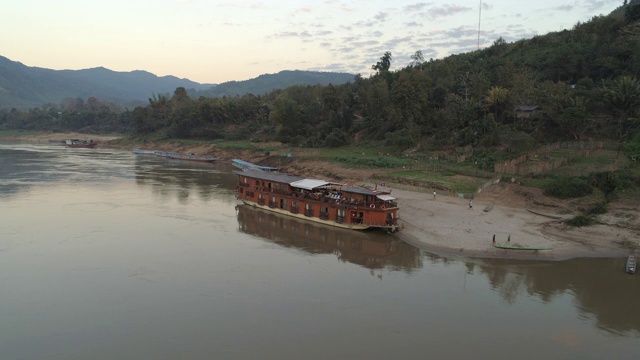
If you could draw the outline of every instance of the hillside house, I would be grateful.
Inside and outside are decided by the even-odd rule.
[[[515,114],[516,118],[521,119],[534,119],[538,117],[539,115],[539,111],[542,109],[538,106],[534,105],[519,105],[521,106],[517,106],[515,110]]]

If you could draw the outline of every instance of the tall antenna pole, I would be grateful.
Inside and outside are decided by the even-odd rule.
[[[480,45],[480,30],[481,20],[481,16],[482,0],[480,0],[479,9],[479,15],[478,28],[478,32],[477,47],[479,51]]]

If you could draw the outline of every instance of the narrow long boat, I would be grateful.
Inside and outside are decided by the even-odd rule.
[[[636,264],[636,259],[634,255],[629,255],[627,259],[625,268],[627,273],[633,274],[636,272],[637,262]]]
[[[216,157],[212,156],[205,155],[183,154],[172,152],[163,151],[155,150],[133,149],[132,152],[139,155],[154,155],[159,157],[163,157],[171,159],[182,160],[194,161],[201,162],[212,162],[216,161]]]
[[[65,139],[65,144],[67,147],[74,148],[92,148],[96,147],[97,143],[92,140],[69,139],[68,139],[66,141]]]
[[[551,250],[552,248],[553,247],[543,246],[529,246],[517,244],[511,244],[513,245],[505,244],[500,244],[496,243],[492,245],[497,248],[509,250],[532,250],[536,251],[541,250]]]
[[[304,178],[281,173],[252,170],[248,169],[244,171],[236,171],[239,180],[237,188],[236,197],[245,204],[271,211],[295,217],[342,228],[360,230],[371,228],[378,228],[393,232],[398,231],[398,207],[396,199],[388,191],[352,186],[324,180]]]
[[[264,166],[259,165],[255,164],[239,159],[232,159],[232,165],[240,169],[245,170],[250,170],[271,171],[278,171],[279,169],[274,167]]]

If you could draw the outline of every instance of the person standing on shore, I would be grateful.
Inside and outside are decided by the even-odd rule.
[[[471,209],[472,211],[473,205],[472,200],[470,200],[469,205],[469,209]]]
[[[436,192],[434,189],[433,194],[433,198],[435,201],[436,197]]]
[[[496,238],[495,240],[496,237],[494,233],[492,243],[495,244],[496,242]]]
[[[510,242],[511,237],[509,233],[507,242],[510,243]]]

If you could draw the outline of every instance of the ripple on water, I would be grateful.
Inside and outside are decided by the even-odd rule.
[[[80,203],[75,203],[65,204],[63,207],[64,210],[78,211],[87,212],[105,212],[114,210],[120,207],[118,204],[105,202],[84,202]]]

